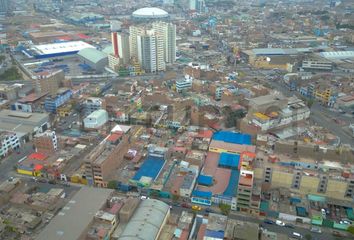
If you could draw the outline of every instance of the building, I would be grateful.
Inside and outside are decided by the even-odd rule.
[[[94,48],[84,48],[78,52],[78,55],[80,59],[83,64],[87,64],[90,68],[95,70],[95,71],[100,73],[104,71],[105,68],[108,64],[108,57],[105,53]]]
[[[111,34],[113,50],[113,56],[116,58],[120,59],[120,63],[123,64],[128,64],[130,61],[130,50],[129,35],[125,33],[121,33],[113,32]]]
[[[53,240],[70,239],[82,239],[86,236],[87,230],[89,226],[92,222],[95,217],[97,212],[107,204],[107,201],[113,192],[113,190],[98,188],[94,188],[82,187],[74,196],[45,227],[42,232],[39,233],[37,240],[45,240],[49,239]]]
[[[154,22],[152,25],[155,32],[157,36],[159,36],[163,38],[164,44],[165,62],[168,63],[174,63],[176,59],[176,25],[172,24],[173,23],[159,22]]]
[[[10,7],[9,4],[10,1],[8,0],[0,0],[0,12],[5,13],[7,13],[8,12]]]
[[[36,134],[35,138],[34,139],[34,145],[36,149],[36,152],[45,153],[43,154],[50,155],[54,153],[54,152],[58,150],[58,140],[55,131],[48,130],[44,132]]]
[[[87,129],[96,129],[101,127],[108,122],[108,114],[106,110],[101,109],[93,112],[89,115],[83,120],[84,124],[84,127]]]
[[[64,71],[60,70],[56,70],[58,71],[47,72],[43,72],[37,75],[32,77],[32,83],[34,87],[35,91],[38,95],[46,93],[48,93],[52,95],[56,95],[59,88],[60,83],[65,79],[65,76]]]
[[[329,61],[319,60],[309,60],[311,59],[302,61],[302,69],[304,69],[306,71],[332,71],[333,69],[333,63]]]
[[[89,97],[84,101],[82,105],[83,107],[84,115],[87,116],[95,111],[99,110],[104,108],[103,100],[100,98],[93,97]]]
[[[119,157],[122,145],[120,142],[123,141],[123,133],[112,133],[109,137],[92,150],[90,154],[85,161],[85,176],[87,180],[89,185],[93,185],[102,187],[106,187],[108,183],[108,179],[111,175],[114,170],[120,165],[123,160],[123,156]]]
[[[132,26],[129,27],[129,39],[130,53],[130,57],[137,59],[138,59],[138,54],[137,37],[140,35],[144,34],[145,31],[144,28],[132,25]]]
[[[18,97],[18,92],[20,88],[21,87],[15,84],[11,85],[5,84],[0,84],[0,98],[1,98],[12,101],[12,100],[16,100]]]
[[[166,69],[164,57],[164,42],[161,36],[156,35],[155,31],[151,30],[150,31],[146,31],[146,33],[142,35],[137,36],[137,43],[138,59],[141,66],[146,72],[152,72],[163,71]]]
[[[31,58],[41,59],[46,58],[52,58],[78,54],[77,53],[81,50],[87,48],[95,48],[95,47],[85,42],[81,41],[71,41],[69,42],[64,42],[48,44],[38,45],[32,45],[28,48],[23,50],[22,52],[27,56]]]
[[[0,111],[0,120],[1,124],[0,126],[0,130],[5,131],[15,132],[18,138],[22,141],[29,141],[35,134],[46,131],[50,127],[49,120],[49,115],[45,113],[27,113],[15,111],[5,109]]]
[[[180,93],[184,91],[188,90],[192,88],[193,80],[193,78],[191,76],[187,75],[185,75],[185,77],[181,79],[177,80],[176,81],[176,91]]]
[[[143,239],[156,240],[159,238],[162,229],[165,225],[170,215],[170,207],[165,203],[159,200],[153,199],[147,199],[140,202],[140,204],[136,210],[134,214],[125,227],[123,231],[118,238],[120,240]]]
[[[5,157],[9,152],[13,150],[17,150],[20,146],[20,142],[15,132],[13,132],[1,131],[0,134],[0,157]]]
[[[144,8],[141,8],[133,12],[132,15],[133,19],[138,20],[144,21],[148,20],[165,19],[169,17],[169,15],[166,11],[159,8],[153,7],[148,7]]]
[[[73,94],[71,90],[69,89],[63,89],[60,91],[58,91],[58,93],[54,95],[48,96],[46,98],[44,102],[44,108],[47,112],[52,113],[56,113],[58,108],[68,102],[71,98]]]

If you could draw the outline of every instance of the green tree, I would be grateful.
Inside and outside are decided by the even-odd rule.
[[[111,180],[113,181],[109,181],[107,185],[107,188],[112,189],[117,189],[118,182],[115,180]]]
[[[172,195],[172,199],[175,203],[176,202],[179,200],[179,196],[175,194]]]
[[[348,232],[354,235],[354,225],[350,225],[347,230]]]
[[[227,204],[221,203],[219,205],[220,211],[221,209],[222,214],[227,215],[228,215],[231,209],[231,206]]]

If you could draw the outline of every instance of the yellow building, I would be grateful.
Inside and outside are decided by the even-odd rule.
[[[320,90],[315,90],[314,95],[316,99],[322,102],[327,104],[329,101],[332,93],[331,89],[326,89],[322,91]]]
[[[72,105],[71,104],[67,104],[67,105],[60,107],[57,109],[57,112],[60,117],[66,117],[70,115],[72,109]]]

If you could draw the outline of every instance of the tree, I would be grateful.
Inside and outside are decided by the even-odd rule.
[[[107,188],[112,189],[117,189],[118,186],[118,182],[115,180],[111,180],[113,181],[109,181],[107,185]]]
[[[354,235],[354,225],[350,225],[347,230],[348,232]]]
[[[228,215],[231,209],[231,206],[227,204],[221,203],[219,205],[220,211],[221,209],[222,214],[227,215]]]
[[[175,203],[176,202],[179,200],[179,196],[175,194],[172,195],[172,199]]]

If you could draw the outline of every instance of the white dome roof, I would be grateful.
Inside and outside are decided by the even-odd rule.
[[[136,18],[163,18],[168,17],[168,12],[165,11],[159,8],[151,7],[147,7],[145,8],[141,8],[133,12],[132,16]]]

